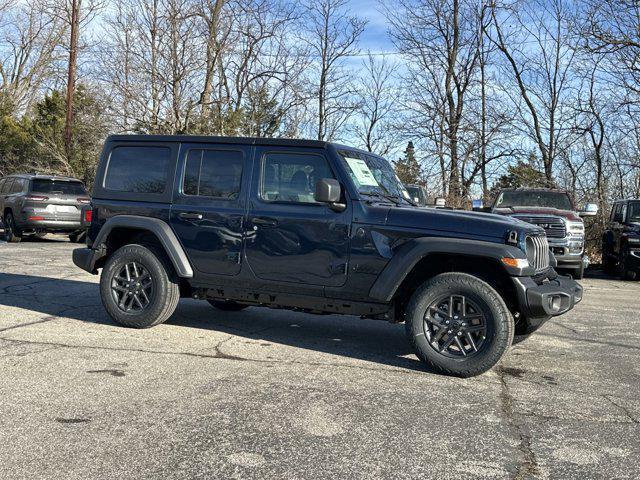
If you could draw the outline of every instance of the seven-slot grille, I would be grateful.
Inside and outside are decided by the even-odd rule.
[[[549,245],[546,236],[539,235],[541,236],[529,236],[526,243],[527,247],[527,257],[530,263],[534,268],[537,273],[546,270],[549,266]]]
[[[540,226],[545,230],[547,237],[554,238],[564,238],[566,235],[566,228],[565,223],[561,218],[553,216],[534,216],[514,215],[514,217],[526,222]]]

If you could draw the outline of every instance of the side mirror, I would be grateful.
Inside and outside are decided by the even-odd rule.
[[[475,211],[484,211],[484,207],[483,200],[481,199],[474,199],[472,202],[472,210]]]
[[[444,208],[446,205],[446,199],[444,198],[439,197],[435,199],[435,203],[434,204],[436,208]]]
[[[341,188],[340,184],[337,180],[329,178],[322,178],[316,182],[316,189],[314,197],[316,202],[325,203],[329,205],[329,207],[336,211],[343,211],[346,207],[346,205],[339,203],[341,196]]]
[[[585,205],[584,209],[580,212],[580,216],[586,217],[587,216],[593,216],[597,215],[598,211],[598,206],[599,205],[590,203]]]

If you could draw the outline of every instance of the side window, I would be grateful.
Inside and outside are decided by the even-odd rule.
[[[23,179],[18,178],[14,180],[11,190],[11,193],[15,194],[16,193],[20,193],[24,190],[25,180]]]
[[[6,179],[2,178],[1,180],[0,178],[0,194],[2,194],[3,190],[4,182],[5,184]]]
[[[243,153],[239,151],[225,150],[194,149],[189,151],[186,162],[183,186],[183,193],[186,195],[228,199],[236,199],[240,192],[243,164]]]
[[[628,204],[625,203],[621,204],[622,208],[621,207],[622,222],[624,222],[626,221],[627,205]]]
[[[167,168],[169,164],[171,152],[169,148],[165,147],[139,146],[122,146],[114,148],[111,152],[104,181],[104,188],[113,191],[137,193],[144,193],[161,194],[165,191],[167,183]]]
[[[263,200],[297,203],[316,203],[314,199],[316,182],[322,178],[335,178],[325,157],[313,154],[268,153],[263,157],[261,179],[261,190],[260,195]]]
[[[1,193],[5,195],[10,194],[13,182],[14,181],[13,178],[7,178],[3,186]]]

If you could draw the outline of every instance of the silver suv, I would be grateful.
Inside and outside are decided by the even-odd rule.
[[[23,236],[29,235],[42,236],[48,233],[60,233],[67,234],[74,243],[82,240],[84,236],[82,217],[83,208],[91,202],[82,182],[74,178],[45,175],[29,174],[15,174],[0,179],[0,215],[4,228],[4,237],[7,242],[19,242]]]

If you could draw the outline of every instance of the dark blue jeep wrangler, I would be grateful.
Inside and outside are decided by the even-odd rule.
[[[521,221],[492,214],[417,208],[387,161],[370,153],[331,143],[301,140],[175,136],[112,136],[106,141],[95,181],[88,247],[73,251],[74,264],[94,274],[102,269],[100,291],[104,307],[117,323],[139,329],[160,324],[172,315],[180,297],[204,299],[220,310],[240,310],[250,305],[292,309],[319,314],[345,314],[405,323],[409,340],[419,358],[437,371],[462,376],[473,376],[492,368],[510,346],[515,335],[528,335],[550,317],[564,313],[582,299],[582,287],[572,279],[557,276],[543,229]]]

